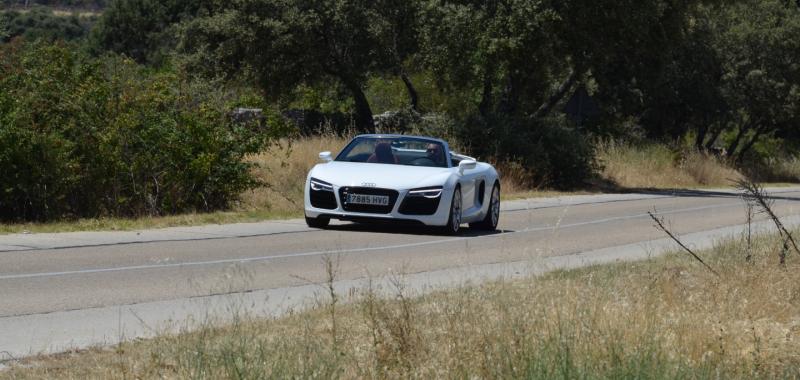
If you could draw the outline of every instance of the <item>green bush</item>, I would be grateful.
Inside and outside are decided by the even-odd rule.
[[[595,148],[589,138],[573,128],[568,127],[564,121],[558,118],[541,120],[528,119],[524,120],[500,117],[496,117],[490,120],[474,118],[456,130],[459,142],[475,155],[493,158],[501,162],[514,162],[521,165],[533,183],[527,185],[535,187],[545,186],[561,189],[571,189],[585,186],[588,181],[596,176],[598,165],[595,159]]]
[[[87,58],[62,45],[15,43],[0,46],[0,201],[0,220],[48,220],[65,217],[130,216],[166,214],[197,210],[206,211],[227,208],[245,190],[259,185],[250,173],[251,165],[244,160],[245,155],[261,151],[278,132],[275,128],[267,131],[259,120],[234,124],[228,112],[235,99],[230,101],[211,85],[170,72],[150,73],[130,61],[112,57],[100,59]]]
[[[5,25],[5,33],[0,32],[0,42],[6,41],[12,38],[20,36],[30,40],[39,39],[46,39],[51,41],[60,40],[74,41],[85,38],[94,22],[95,17],[80,17],[76,14],[65,16],[55,14],[51,8],[35,7],[26,12],[12,11],[0,12],[0,25]]]

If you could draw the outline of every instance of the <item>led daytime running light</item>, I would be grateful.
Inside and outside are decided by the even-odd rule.
[[[333,191],[333,186],[324,182],[315,179],[311,179],[310,183],[312,190],[319,191]]]
[[[409,193],[410,196],[422,196],[426,198],[433,199],[440,197],[442,192],[442,188],[430,188],[426,189],[410,190]]]

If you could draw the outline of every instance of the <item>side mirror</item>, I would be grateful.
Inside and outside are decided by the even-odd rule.
[[[319,152],[319,159],[324,162],[330,162],[334,159],[332,159],[332,155],[330,151]]]
[[[461,160],[458,166],[459,172],[461,174],[463,174],[465,170],[468,170],[475,169],[478,163],[474,160]]]

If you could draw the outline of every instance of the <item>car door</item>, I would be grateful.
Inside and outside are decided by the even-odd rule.
[[[477,167],[473,169],[465,170],[461,176],[459,182],[461,184],[462,198],[462,209],[466,213],[476,206],[476,186],[482,171]]]

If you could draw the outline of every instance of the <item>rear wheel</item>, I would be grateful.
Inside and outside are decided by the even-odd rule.
[[[449,216],[448,220],[447,225],[443,227],[445,233],[451,235],[455,235],[459,233],[460,229],[462,214],[462,200],[460,188],[457,187],[454,192],[451,204]]]
[[[496,230],[499,221],[500,209],[500,189],[498,184],[495,184],[492,191],[488,209],[485,217],[482,221],[470,224],[470,228],[475,228],[483,230],[492,231]]]
[[[330,218],[324,217],[320,217],[316,218],[305,216],[305,220],[308,226],[312,228],[320,228],[320,229],[324,228],[328,226],[330,222]]]

